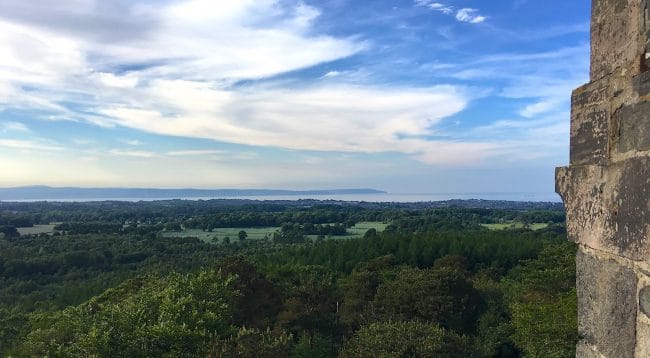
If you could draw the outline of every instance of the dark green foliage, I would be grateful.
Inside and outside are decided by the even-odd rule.
[[[216,358],[227,357],[258,358],[277,358],[290,356],[294,344],[292,336],[286,333],[274,334],[269,330],[261,331],[258,329],[250,329],[243,327],[238,330],[236,334],[224,340],[216,338],[209,345],[207,356]]]
[[[272,283],[267,280],[264,275],[258,272],[255,266],[240,256],[232,256],[221,260],[217,265],[220,275],[227,277],[232,276],[232,282],[231,286],[238,294],[232,297],[230,304],[233,310],[232,323],[235,325],[262,329],[271,326],[280,308],[282,303],[281,299]]]
[[[374,305],[385,321],[425,321],[434,323],[444,328],[453,330],[457,332],[472,332],[479,310],[481,302],[478,292],[461,272],[447,268],[423,270],[408,268],[399,271],[395,277],[381,284],[378,288],[374,301]]]
[[[223,278],[214,271],[206,270],[194,275],[171,274],[159,279],[148,277],[127,282],[116,289],[112,289],[84,304],[51,314],[38,314],[33,317],[32,330],[28,336],[24,349],[27,354],[34,356],[54,356],[77,357],[99,356],[104,357],[148,357],[204,355],[207,344],[216,338],[226,337],[231,333],[227,320],[229,313],[227,302],[234,293],[229,286],[229,280]]]
[[[422,204],[355,204],[325,205],[309,201],[265,203],[229,201],[167,201],[148,203],[0,203],[0,226],[62,221],[60,234],[19,237],[0,233],[0,356],[136,356],[333,357],[337,355],[367,357],[473,357],[570,356],[576,341],[574,244],[564,243],[563,212],[525,211],[545,205],[516,206],[518,210],[475,208],[429,208]],[[233,243],[228,237],[207,244],[195,238],[164,238],[160,232],[181,229],[181,225],[209,231],[217,227],[281,226],[270,240],[248,240],[244,229]],[[363,238],[338,240],[324,238],[345,233],[347,228],[360,221],[381,221],[390,224],[385,232],[369,229]],[[555,223],[546,229],[489,231],[479,224],[509,221]],[[320,235],[320,240],[308,241],[304,235]]]
[[[15,226],[11,225],[1,225],[0,228],[0,235],[3,235],[3,237],[8,238],[15,238],[19,236],[19,234]]]
[[[247,231],[242,230],[240,231],[239,231],[238,235],[238,239],[241,241],[245,240],[248,236],[249,235],[245,232]]]
[[[415,357],[468,358],[476,356],[469,339],[448,331],[432,323],[418,322],[384,322],[371,324],[360,329],[349,342],[347,342],[340,354],[341,357]]]
[[[577,330],[577,299],[575,285],[576,274],[575,267],[576,246],[571,243],[564,243],[560,245],[552,245],[545,248],[536,259],[528,261],[511,273],[509,280],[512,295],[510,306],[512,313],[512,322],[514,329],[512,335],[513,340],[523,351],[527,356],[538,356],[542,355],[556,357],[575,356],[575,345],[578,339]]]
[[[292,356],[302,358],[324,358],[336,356],[336,347],[333,341],[317,334],[315,335],[311,335],[303,334],[300,338],[294,348]]]
[[[469,264],[469,269],[473,271],[492,266],[503,274],[523,260],[534,258],[544,245],[545,233],[526,230],[497,232],[485,230],[469,230],[465,231],[438,231],[409,235],[397,232],[386,232],[381,235],[381,239],[371,238],[356,240],[327,240],[317,246],[301,246],[291,247],[275,255],[258,256],[258,261],[268,264],[287,262],[302,265],[323,265],[340,272],[351,272],[356,265],[384,255],[394,255],[397,262],[423,268],[431,267],[435,260],[447,255],[456,255],[464,257]]]
[[[276,328],[290,332],[296,336],[304,334],[312,335],[318,333],[331,337],[335,335],[337,330],[336,321],[337,300],[334,274],[324,267],[316,266],[299,267],[284,278],[289,285],[283,290],[285,295],[283,307],[277,317]]]

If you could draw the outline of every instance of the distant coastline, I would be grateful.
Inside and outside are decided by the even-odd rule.
[[[28,186],[8,188],[0,188],[0,201],[10,201],[14,200],[23,201],[46,200],[81,201],[98,200],[116,200],[133,201],[133,199],[148,200],[183,199],[216,198],[258,197],[277,196],[288,196],[292,197],[309,196],[367,195],[372,194],[388,194],[384,191],[366,188],[338,189],[295,190],[261,189],[195,189],[191,188],[177,189],[137,188],[92,188],[70,187]]]
[[[101,201],[128,201],[133,202],[177,199],[190,200],[233,199],[256,200],[266,201],[271,200],[334,200],[332,201],[407,203],[455,200],[484,200],[534,202],[561,202],[560,197],[553,193],[513,192],[509,193],[392,193],[380,190],[364,188],[357,189],[303,190],[249,189],[157,189],[135,188],[89,188],[67,187],[27,186],[26,187],[0,188],[0,201],[17,201],[22,202],[45,201],[78,202]]]

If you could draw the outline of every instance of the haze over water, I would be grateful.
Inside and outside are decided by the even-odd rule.
[[[405,203],[420,202],[441,201],[457,199],[464,200],[476,199],[483,200],[523,201],[540,202],[561,202],[560,197],[554,193],[534,193],[529,193],[384,193],[362,194],[320,195],[290,195],[236,196],[192,197],[168,198],[141,198],[135,197],[113,198],[81,198],[47,199],[9,200],[6,201],[21,202],[52,201],[67,202],[112,201],[128,201],[132,202],[143,201],[170,200],[176,199],[187,200],[235,199],[256,200],[264,201],[285,200],[299,200],[303,199],[363,202],[384,202]]]

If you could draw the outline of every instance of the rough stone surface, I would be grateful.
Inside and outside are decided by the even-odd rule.
[[[604,356],[621,358],[634,357],[636,341],[636,320],[637,306],[636,302],[637,278],[633,270],[622,266],[611,260],[603,261],[587,253],[579,251],[577,257],[578,324],[579,333],[586,343],[597,348]]]
[[[583,86],[575,90],[572,95],[570,162],[575,165],[582,164],[604,164],[608,158],[609,138],[608,132],[610,115],[608,99],[611,95],[608,81],[603,80]]]
[[[650,71],[647,71],[633,78],[633,87],[638,96],[643,97],[650,95]],[[650,100],[650,98],[641,98],[646,100]]]
[[[600,355],[594,350],[583,342],[579,342],[576,348],[576,358],[600,358]]]
[[[639,293],[639,305],[641,312],[643,312],[649,319],[650,317],[650,286],[645,286],[647,287],[642,288]]]
[[[650,150],[650,102],[642,102],[634,105],[623,107],[620,111],[620,125],[619,133],[620,137],[619,141],[618,150],[621,153],[633,150]]]
[[[650,202],[650,0],[593,0],[591,32],[591,82],[575,90],[572,95],[570,154],[570,166],[556,169],[556,190],[563,198],[567,213],[567,232],[570,239],[580,244],[577,262],[578,318],[581,341],[577,347],[576,357],[650,357]]]
[[[642,156],[632,158],[607,166],[590,165],[586,166],[574,166],[566,168],[558,168],[556,176],[556,189],[561,195],[565,204],[567,215],[567,231],[570,240],[601,250],[617,254],[635,260],[644,260],[650,251],[650,222],[647,220],[650,214],[650,156]]]
[[[635,355],[635,358],[646,358],[650,357],[650,325],[643,323],[639,323],[637,327],[637,343]]]
[[[618,71],[625,69],[640,72],[640,53],[645,53],[646,41],[645,24],[641,24],[645,10],[640,8],[645,5],[639,0],[594,0],[592,5],[591,46],[591,80],[597,80]],[[636,68],[628,67],[633,63],[637,64]]]

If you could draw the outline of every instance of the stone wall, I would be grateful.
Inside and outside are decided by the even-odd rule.
[[[581,338],[577,348],[577,357],[650,357],[650,14],[650,0],[593,0],[592,6],[590,83],[575,90],[572,95],[570,154],[570,166],[556,169],[556,190],[563,198],[567,211],[567,229],[569,238],[579,244],[577,259],[577,277],[579,333]]]

